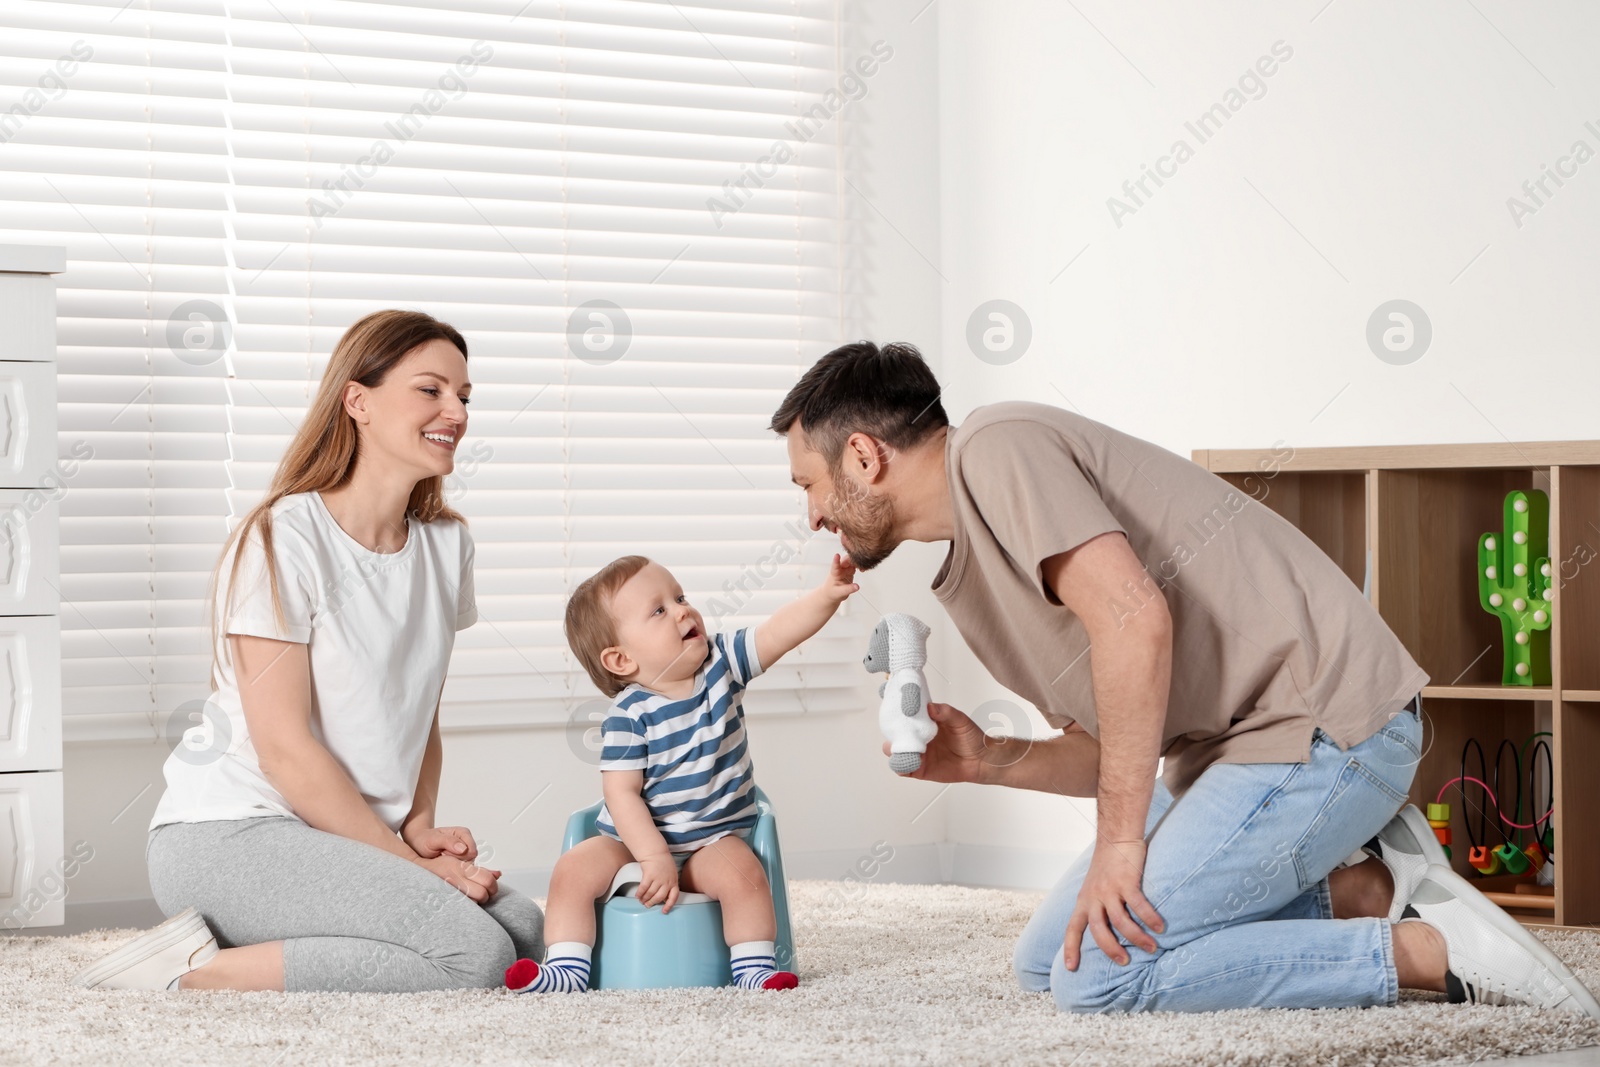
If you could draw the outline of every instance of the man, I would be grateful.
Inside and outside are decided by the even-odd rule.
[[[786,437],[793,480],[806,491],[811,527],[834,530],[859,569],[872,569],[905,540],[951,542],[932,588],[974,652],[999,682],[1033,703],[1061,735],[1044,741],[989,738],[961,711],[934,704],[939,733],[915,776],[936,781],[999,784],[1098,799],[1097,840],[1039,908],[1016,948],[1018,980],[1072,1011],[1207,1010],[1249,1006],[1333,1007],[1395,1003],[1400,987],[1446,991],[1453,1001],[1532,1004],[1600,1016],[1600,1003],[1539,941],[1452,872],[1420,813],[1403,805],[1421,749],[1420,690],[1428,679],[1350,580],[1294,526],[1198,466],[1148,443],[1059,408],[1026,402],[979,407],[959,428],[948,425],[937,382],[913,345],[860,342],[830,352],[805,374],[776,411],[770,428]],[[1365,844],[1376,858],[1337,870]]]

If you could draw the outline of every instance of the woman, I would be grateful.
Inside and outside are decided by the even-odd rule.
[[[441,492],[467,424],[466,343],[455,329],[420,312],[374,312],[351,326],[336,347],[310,410],[280,465],[268,494],[231,535],[213,578],[214,693],[205,726],[190,732],[165,764],[166,789],[152,821],[147,857],[154,898],[171,919],[78,975],[77,984],[101,988],[404,991],[497,986],[514,959],[542,954],[542,913],[530,899],[497,884],[501,872],[478,866],[475,839],[466,828],[433,826],[442,757],[437,708],[456,631],[474,623],[473,540]]]

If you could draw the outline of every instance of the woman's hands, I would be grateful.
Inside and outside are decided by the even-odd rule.
[[[471,861],[477,858],[478,852],[475,840],[466,827],[433,827],[413,829],[408,826],[402,829],[401,837],[421,858],[430,859],[446,853],[457,859]]]
[[[477,865],[478,849],[472,834],[466,827],[413,827],[408,825],[402,829],[402,839],[417,855],[417,863],[480,904],[496,895],[501,871]]]
[[[463,860],[445,854],[430,858],[420,857],[414,862],[436,875],[477,903],[483,904],[496,894],[502,872],[477,865],[474,861]]]
[[[412,809],[401,827],[399,836],[418,864],[436,875],[477,903],[483,904],[496,895],[501,871],[478,865],[479,852],[474,836],[467,828],[459,826],[435,827],[433,823],[443,756],[443,750],[436,708],[418,780]]]
[[[680,894],[678,868],[671,855],[666,853],[639,859],[642,870],[642,878],[637,891],[637,898],[644,907],[651,907],[658,903],[663,904],[662,913],[666,914],[676,903]]]

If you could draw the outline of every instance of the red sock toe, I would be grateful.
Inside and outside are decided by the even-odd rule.
[[[537,978],[540,968],[538,963],[530,959],[519,959],[505,971],[505,984],[508,989],[519,991],[531,985]]]
[[[795,974],[785,971],[780,971],[775,973],[763,983],[763,988],[770,990],[783,990],[795,988],[798,984],[798,979]]]

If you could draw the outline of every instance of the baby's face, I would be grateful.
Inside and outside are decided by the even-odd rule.
[[[655,689],[693,677],[705,659],[708,647],[703,617],[688,602],[679,583],[664,567],[651,562],[621,586],[611,600],[610,608],[618,635],[618,645],[633,661],[637,669],[627,680]]]

